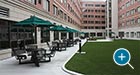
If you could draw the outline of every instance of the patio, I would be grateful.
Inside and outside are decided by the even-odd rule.
[[[60,52],[56,52],[56,54],[54,58],[53,57],[51,62],[42,63],[41,62],[40,67],[35,67],[34,64],[23,64],[19,65],[17,59],[16,61],[15,57],[10,58],[0,61],[0,74],[3,75],[69,75],[69,74],[63,71],[62,68],[62,67],[67,60],[74,54],[78,51],[79,45],[80,44],[75,45],[74,47],[70,47],[66,49],[68,50]],[[86,41],[87,40],[82,40],[82,46]]]

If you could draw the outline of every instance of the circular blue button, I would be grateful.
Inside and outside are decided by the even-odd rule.
[[[131,58],[131,56],[128,50],[124,48],[119,48],[121,49],[117,49],[114,53],[113,58],[114,62],[118,65],[123,66],[128,64]]]

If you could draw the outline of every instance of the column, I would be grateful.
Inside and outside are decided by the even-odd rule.
[[[73,33],[73,39],[75,39],[75,33]]]
[[[50,31],[50,42],[54,41],[54,31]]]
[[[59,40],[61,40],[61,32],[59,32]]]
[[[66,35],[67,35],[66,39],[69,39],[69,32],[67,32]]]
[[[95,37],[99,37],[97,35],[97,32],[95,32]]]
[[[90,39],[90,33],[89,31],[88,36]]]
[[[41,42],[41,30],[38,26],[36,29],[36,38],[37,44],[40,44]]]

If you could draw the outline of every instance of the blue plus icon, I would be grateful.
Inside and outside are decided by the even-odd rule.
[[[125,57],[126,59],[126,56],[123,56],[123,53],[120,54],[122,55],[117,57],[121,59],[121,60],[122,62]]]
[[[130,52],[126,49],[124,48],[120,48],[116,50],[113,55],[113,59],[116,64],[120,66],[124,66],[128,64],[133,70],[135,68],[129,63],[131,58]]]

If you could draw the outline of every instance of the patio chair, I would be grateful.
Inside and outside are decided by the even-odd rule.
[[[21,50],[18,48],[12,48],[12,56],[15,56],[18,61],[19,59],[19,64],[21,64],[21,61],[27,59],[27,55],[25,54],[26,52],[26,50]]]
[[[47,44],[49,48],[50,53],[47,54],[51,56],[49,57],[54,57],[55,56],[56,50],[54,47],[55,46],[51,46],[47,41]]]
[[[74,46],[74,42],[73,39],[68,39],[67,42],[67,46],[70,47]]]
[[[67,43],[61,40],[59,40],[59,51],[66,50],[67,44]]]
[[[74,42],[75,46],[77,43],[78,41],[79,43],[79,39],[75,39]]]
[[[58,41],[54,41],[53,40],[52,45],[53,50],[59,50],[59,42]]]

